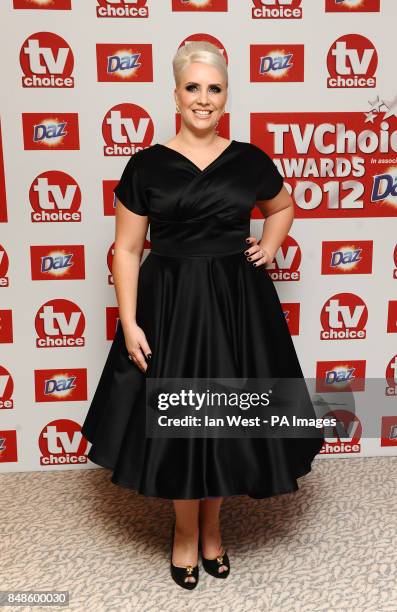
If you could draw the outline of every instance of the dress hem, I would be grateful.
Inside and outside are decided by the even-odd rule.
[[[266,494],[255,495],[246,491],[236,492],[219,492],[210,494],[209,492],[192,497],[185,497],[181,496],[173,497],[169,497],[162,495],[153,492],[149,493],[142,489],[136,484],[115,478],[113,473],[110,479],[110,482],[123,488],[135,491],[137,493],[146,497],[153,497],[161,499],[174,500],[199,500],[208,497],[224,497],[247,496],[253,499],[265,499],[279,495],[282,495],[295,492],[299,490],[299,486],[297,482],[289,488],[270,492]],[[293,477],[296,479],[300,478],[310,473],[312,470],[311,462],[315,459],[313,458],[309,463],[309,464]],[[106,462],[96,457],[96,460],[88,458],[94,463],[105,469],[114,470],[114,466],[109,466]]]

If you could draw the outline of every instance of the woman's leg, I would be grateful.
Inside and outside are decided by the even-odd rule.
[[[205,558],[213,559],[220,554],[222,547],[222,539],[220,529],[219,515],[223,497],[219,497],[215,498],[207,498],[200,500],[199,515],[199,524],[202,553]],[[228,567],[225,565],[221,565],[218,569],[219,572],[227,571]]]
[[[176,519],[174,543],[172,559],[172,563],[177,566],[182,567],[189,565],[195,566],[198,562],[198,547],[199,525],[198,521],[199,515],[199,506],[200,500],[173,500]],[[185,581],[196,582],[195,576],[188,576]]]

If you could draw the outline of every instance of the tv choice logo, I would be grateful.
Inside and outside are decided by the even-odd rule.
[[[24,42],[20,51],[20,64],[24,75],[22,78],[22,86],[28,88],[47,88],[51,87],[60,88],[70,88],[74,87],[74,78],[72,74],[74,65],[74,58],[71,48],[65,40],[56,34],[51,32],[39,32],[29,36]]]
[[[374,88],[376,85],[376,73],[378,62],[378,56],[376,48],[368,38],[358,34],[348,34],[342,36],[334,42],[329,50],[327,58],[327,66],[329,74],[327,81],[328,88]]]
[[[4,246],[0,243],[0,287],[9,287],[9,279],[7,275],[9,268],[9,259],[8,254]]]
[[[250,47],[250,78],[251,82],[284,82],[304,82],[304,45],[284,45],[286,44],[260,45],[252,44]]]
[[[191,42],[198,41],[205,41],[210,42],[215,45],[223,56],[227,65],[229,62],[227,53],[225,48],[219,39],[207,33],[195,33],[197,34],[192,34],[182,40],[178,48],[178,49],[183,46],[188,46]]]
[[[384,447],[397,446],[397,415],[393,416],[382,416],[381,427],[381,446]]]
[[[37,334],[36,343],[36,348],[82,347],[86,344],[83,335],[85,328],[85,318],[83,313],[79,307],[73,302],[69,300],[61,298],[50,300],[40,307],[35,316],[35,329]]]
[[[13,9],[48,10],[71,10],[71,0],[13,0]]]
[[[388,385],[386,389],[386,395],[393,396],[397,395],[397,353],[390,360],[386,367],[386,371],[385,375],[387,384]]]
[[[30,204],[33,210],[31,214],[31,221],[35,223],[40,222],[80,222],[82,217],[80,210],[81,202],[81,191],[79,186],[75,180],[65,172],[53,170],[43,172],[34,179],[29,190],[29,198]]]
[[[96,44],[97,68],[97,76],[99,82],[153,82],[153,69],[152,44],[122,44]]]
[[[368,312],[367,307],[363,300],[358,296],[352,293],[345,292],[334,295],[327,300],[322,309],[320,317],[322,328],[320,335],[320,340],[360,340],[366,338],[366,331],[365,327],[368,319]]]
[[[88,446],[88,442],[81,432],[81,426],[77,423],[69,419],[55,419],[44,426],[39,435],[38,443],[40,451],[40,465],[45,466],[82,464],[87,463],[86,451]]]
[[[330,392],[365,391],[366,360],[334,360],[332,361],[323,361],[317,362],[316,371],[316,392]]]
[[[380,217],[395,216],[397,200],[393,195],[392,181],[397,180],[397,170],[390,169],[396,176],[380,184],[377,178],[376,165],[388,162],[397,151],[397,131],[385,120],[371,127],[365,122],[366,113],[325,113],[321,112],[287,113],[250,113],[252,142],[270,153],[297,205],[296,217],[356,217],[363,216]],[[371,203],[374,185],[379,196]]]
[[[150,116],[142,107],[131,103],[121,103],[111,108],[106,114],[102,123],[102,132],[105,143],[104,148],[104,156],[130,156],[136,152],[150,145],[152,141],[154,133],[154,124]]]
[[[326,12],[347,12],[351,13],[364,12],[380,12],[380,0],[326,0],[326,6],[325,8]]]
[[[24,150],[76,150],[80,148],[79,141],[79,136],[78,117],[77,113],[22,113],[22,117],[24,144]]]
[[[287,303],[283,302],[281,306],[282,306],[282,310],[290,332],[291,336],[299,334],[300,318],[300,303]]]
[[[147,0],[97,0],[96,15],[99,18],[149,18],[149,9],[147,5]]]
[[[17,443],[16,430],[0,430],[0,463],[18,462]]]
[[[14,409],[14,401],[12,397],[14,390],[14,383],[11,374],[4,366],[0,364],[0,409]]]
[[[369,240],[353,241],[350,242],[346,241],[324,241],[322,244],[322,264],[321,275],[342,274],[372,274],[373,245],[373,241]]]
[[[303,0],[253,0],[252,15],[252,19],[302,19],[303,11],[301,5]]]
[[[84,245],[36,245],[30,247],[31,263],[31,272],[32,280],[80,280],[85,278],[84,254]]]
[[[359,418],[352,412],[348,410],[339,409],[337,410],[331,410],[327,416],[336,418],[336,425],[325,427],[325,439],[324,444],[320,452],[322,454],[336,455],[343,454],[355,454],[361,452],[362,424]]]
[[[273,281],[296,281],[300,280],[300,272],[299,268],[301,263],[301,250],[299,245],[292,237],[288,235],[278,250],[272,262],[266,265],[266,269]]]
[[[35,386],[35,402],[83,401],[87,400],[87,371],[83,368],[63,368],[61,369],[55,369],[37,370],[34,372]]]

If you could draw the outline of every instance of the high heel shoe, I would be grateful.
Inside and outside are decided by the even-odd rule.
[[[214,559],[208,559],[203,556],[202,551],[201,540],[199,540],[199,549],[201,552],[202,563],[203,567],[207,573],[217,578],[221,578],[226,579],[230,572],[230,564],[228,556],[226,552],[222,546],[221,550],[221,554]],[[219,569],[222,565],[227,566],[227,570],[223,570],[222,572],[219,572]]]
[[[186,589],[192,590],[197,586],[199,577],[199,572],[198,563],[196,566],[188,565],[184,567],[175,566],[172,562],[172,557],[174,540],[175,532],[175,523],[174,521],[172,533],[171,550],[170,565],[171,575],[174,581],[180,586]],[[185,579],[190,576],[195,577],[195,581],[193,582]]]

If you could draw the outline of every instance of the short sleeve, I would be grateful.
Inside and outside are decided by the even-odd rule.
[[[142,186],[135,154],[131,156],[126,165],[119,181],[113,191],[116,196],[126,208],[135,213],[144,216],[148,215],[148,209],[144,190]]]
[[[259,150],[258,161],[258,180],[256,196],[256,200],[265,200],[274,198],[282,190],[284,179],[273,161],[268,154],[258,147],[255,147]]]

